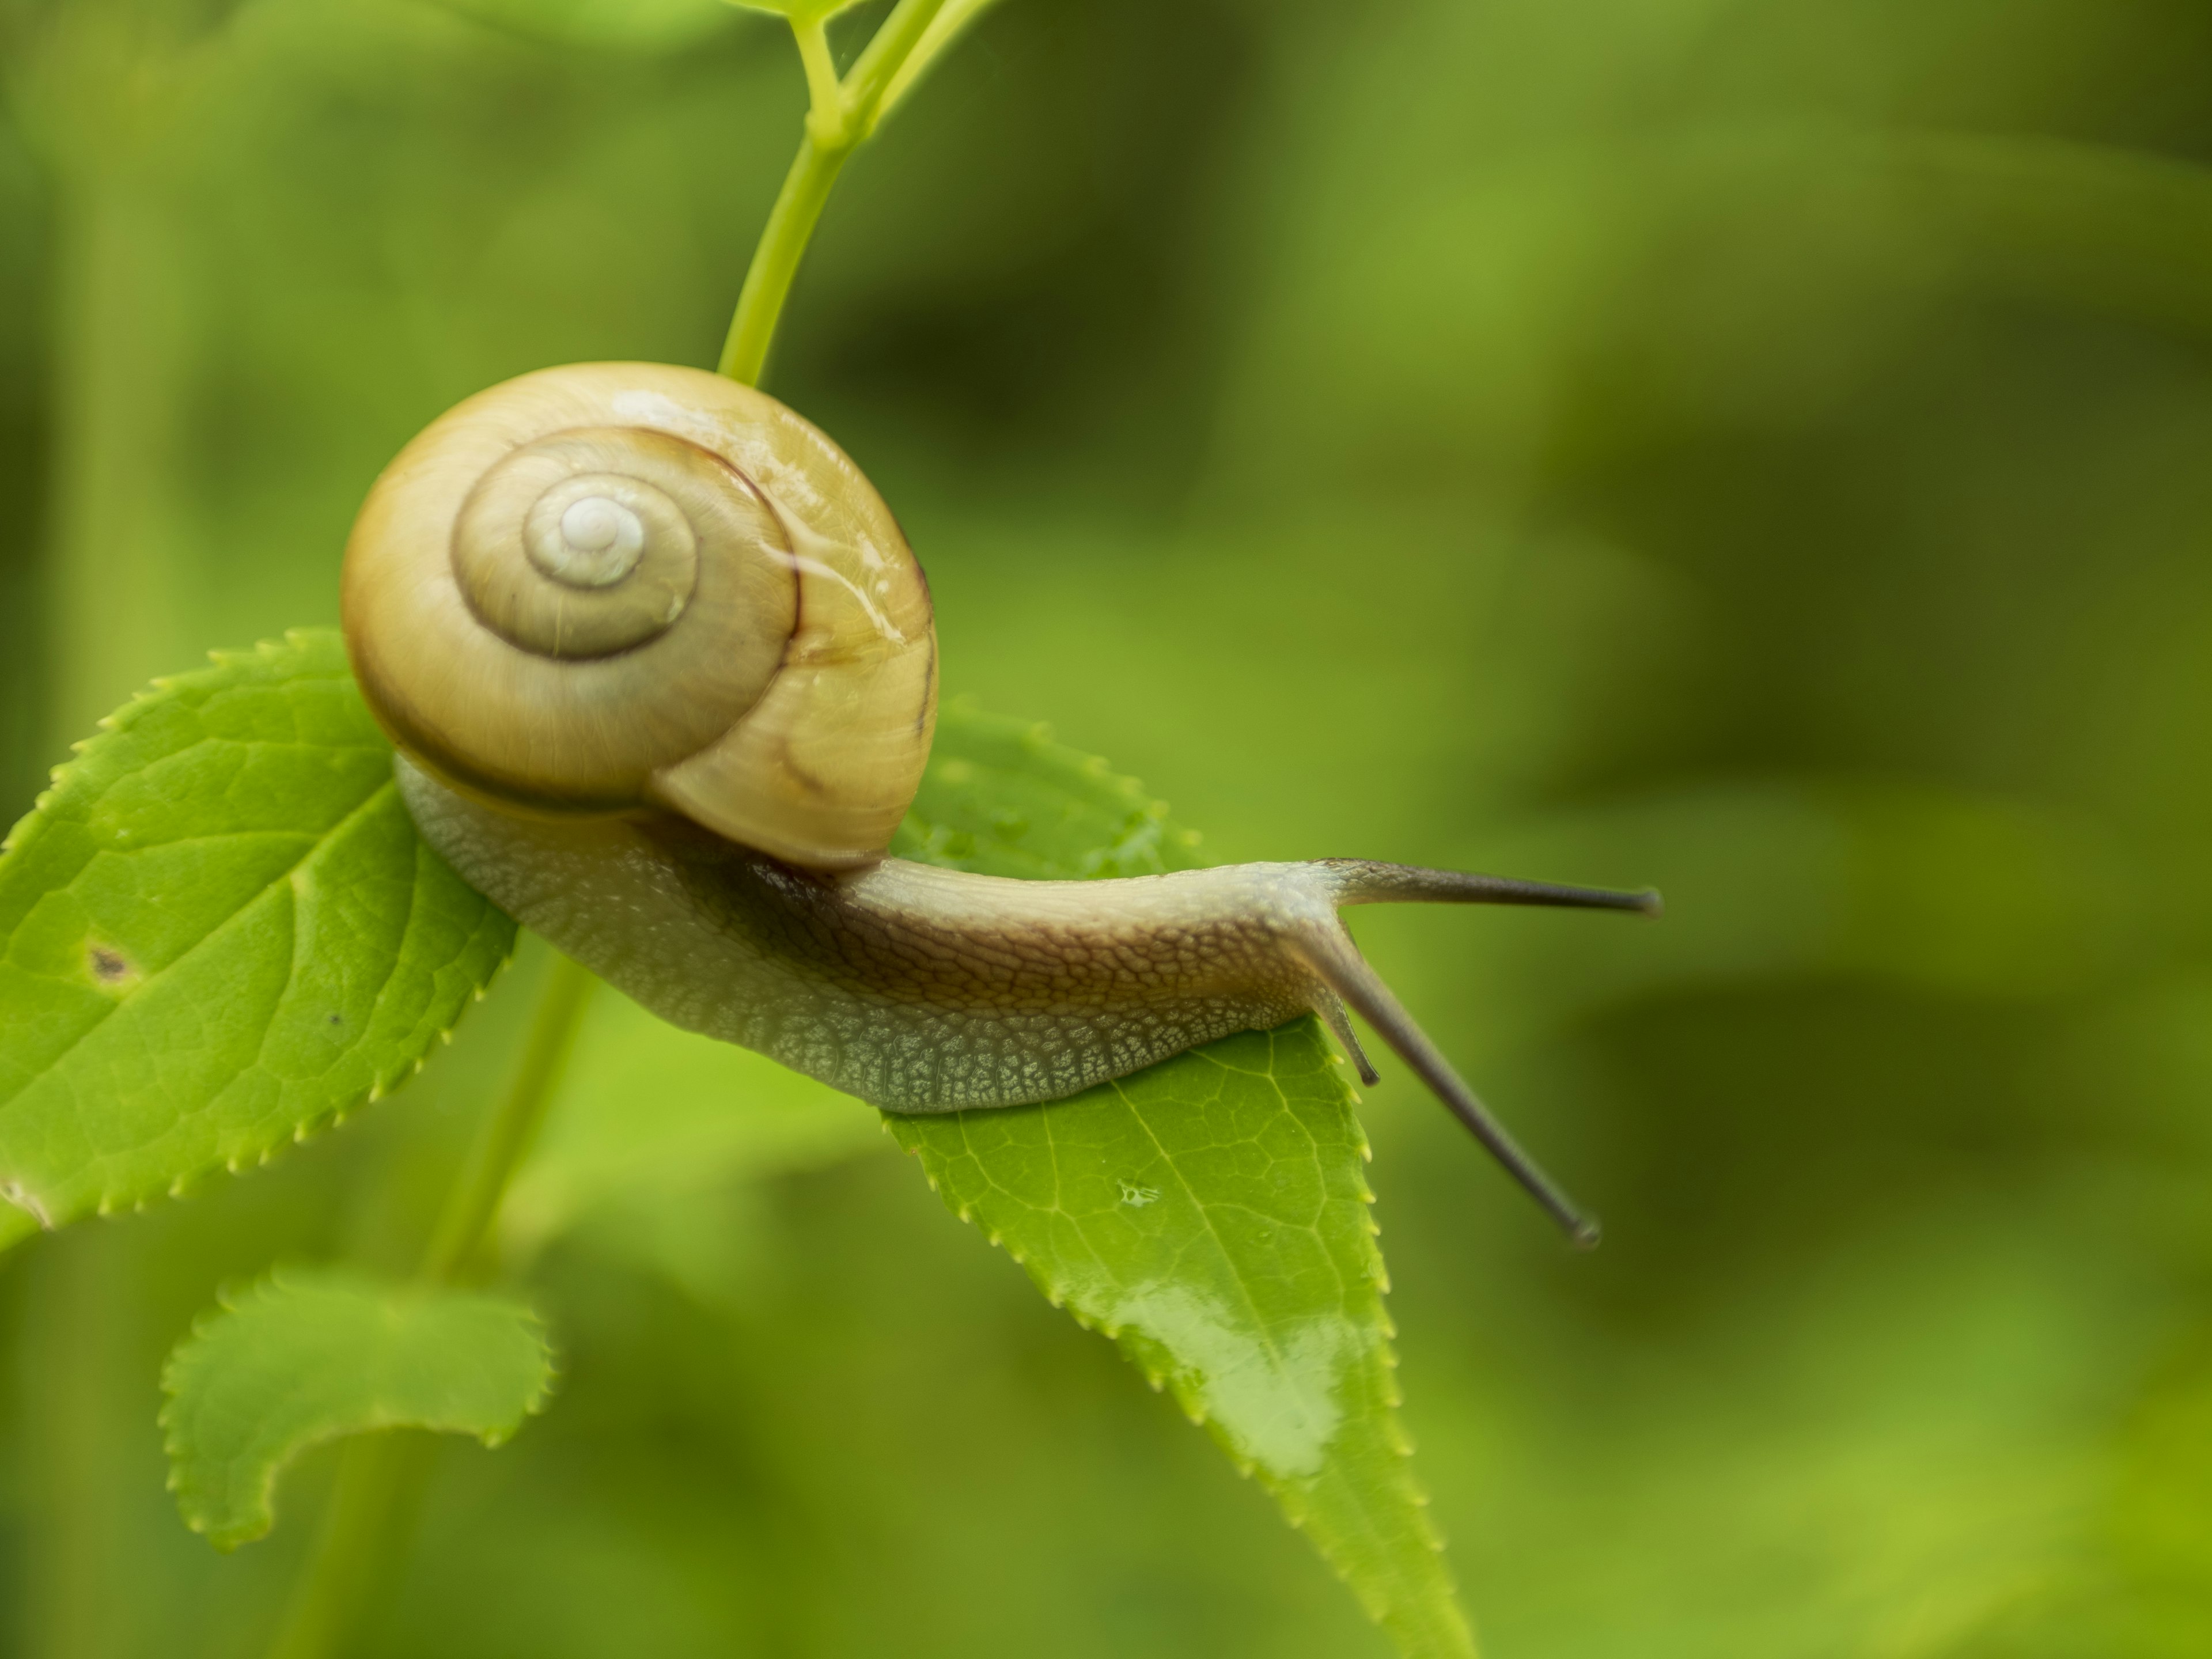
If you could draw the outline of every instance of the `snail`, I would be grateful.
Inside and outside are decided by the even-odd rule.
[[[597,362],[526,374],[462,402],[410,442],[374,485],[349,540],[342,582],[344,635],[361,691],[397,749],[400,790],[425,839],[473,885],[570,956],[672,1024],[748,1047],[893,1113],[941,1112],[1054,1101],[1230,1034],[1318,1014],[1370,1084],[1376,1079],[1346,1015],[1356,1011],[1579,1243],[1595,1243],[1597,1228],[1509,1138],[1359,955],[1337,911],[1378,901],[1534,904],[1656,912],[1657,897],[1356,860],[1255,864],[1103,881],[1018,881],[954,872],[885,856],[928,760],[938,685],[930,592],[895,518],[855,465],[823,434],[777,401],[724,376],[669,365]]]

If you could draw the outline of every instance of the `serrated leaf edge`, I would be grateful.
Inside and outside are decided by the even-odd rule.
[[[0,842],[0,859],[13,852],[23,830],[46,814],[73,775],[100,744],[128,731],[151,705],[176,694],[204,669],[154,678],[118,708],[97,720],[94,735],[71,743],[72,758],[52,769],[49,785]],[[422,1072],[426,1058],[421,1055],[373,1079],[357,1097],[293,1127],[289,1144],[299,1146],[342,1126],[366,1105],[374,1104]],[[205,653],[211,668],[227,668],[314,649],[331,630],[296,627],[284,631],[282,640],[261,640],[250,647],[218,647]],[[169,1187],[129,1199],[114,1188],[100,1193],[91,1213],[100,1218],[143,1212],[158,1200],[188,1199],[214,1166],[179,1176]],[[398,784],[386,781],[322,834],[305,854],[254,895],[248,905],[281,884],[290,884],[323,844],[381,802]],[[73,1217],[57,1221],[49,1206],[21,1182],[0,1182],[0,1199],[32,1216],[42,1231],[54,1232]],[[222,1172],[234,1176],[246,1173],[246,1158],[252,1158],[254,1169],[265,1167],[284,1149],[285,1139],[281,1129],[276,1139],[223,1161]],[[515,957],[519,933],[484,979],[472,988],[470,1006],[483,1000]],[[140,991],[186,961],[231,924],[229,921],[140,983]],[[112,1009],[72,1042],[55,1063],[106,1024]],[[302,673],[301,680],[350,678],[349,671],[342,665],[329,673]],[[433,1040],[450,1045],[459,1018],[437,1029]]]
[[[164,1360],[159,1381],[163,1401],[156,1419],[169,1467],[164,1489],[174,1495],[185,1490],[179,1466],[185,1451],[173,1416],[181,1395],[176,1376],[188,1352],[223,1316],[239,1314],[248,1299],[276,1289],[288,1275],[296,1273],[327,1278],[342,1276],[403,1296],[431,1298],[453,1287],[406,1280],[389,1280],[343,1265],[278,1264],[247,1281],[227,1280],[218,1286],[215,1305],[201,1310]],[[179,1509],[185,1526],[226,1552],[264,1537],[274,1528],[276,1487],[284,1471],[308,1451],[338,1440],[415,1428],[422,1432],[453,1432],[404,1424],[390,1424],[323,1433],[301,1441],[266,1472],[259,1507],[272,1518],[262,1529],[217,1541],[205,1520]],[[529,1419],[546,1413],[565,1371],[550,1323],[530,1301],[514,1297],[544,1351],[544,1378],[524,1405],[522,1421],[507,1432],[468,1435],[492,1450],[510,1442]]]
[[[176,694],[204,669],[156,677],[132,692],[122,705],[95,720],[94,734],[70,742],[70,758],[49,769],[48,786],[35,795],[30,809],[13,822],[4,836],[0,836],[0,858],[14,851],[21,831],[52,809],[58,796],[86,759],[111,738],[126,732],[145,714],[144,707]],[[210,666],[220,668],[244,663],[252,657],[270,659],[287,651],[303,652],[313,649],[328,629],[290,629],[280,641],[261,641],[250,648],[216,648],[205,653]],[[301,675],[301,678],[335,678],[349,677],[343,667],[328,675]]]

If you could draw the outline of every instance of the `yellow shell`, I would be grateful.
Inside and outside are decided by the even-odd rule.
[[[399,747],[457,788],[550,813],[616,813],[657,805],[793,864],[834,871],[878,860],[918,787],[934,726],[935,641],[927,582],[892,514],[854,463],[819,430],[772,398],[706,371],[664,365],[600,362],[538,371],[477,394],[435,421],[399,453],[371,489],[347,546],[342,605],[349,653],[368,703]]]

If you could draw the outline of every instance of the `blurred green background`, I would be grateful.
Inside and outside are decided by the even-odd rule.
[[[769,384],[850,448],[903,518],[938,594],[946,684],[1140,775],[1222,860],[1355,854],[1666,888],[1664,926],[1510,912],[1363,912],[1362,942],[1451,1054],[1609,1229],[1604,1251],[1574,1258],[1440,1110],[1394,1072],[1367,1102],[1410,1427],[1487,1650],[1498,1658],[2200,1655],[2212,1650],[2212,12],[2166,0],[1006,0],[846,176],[799,285]],[[12,817],[73,738],[148,678],[298,623],[334,622],[339,549],[366,484],[409,434],[463,394],[532,367],[608,356],[710,363],[804,101],[781,28],[703,0],[5,0],[0,6],[0,776]],[[1058,1315],[866,1129],[654,1174],[538,1243],[529,1283],[562,1336],[562,1398],[507,1449],[442,1446],[421,1537],[365,1650],[404,1656],[1382,1656],[1386,1646],[1267,1504],[1099,1340]],[[184,1530],[161,1487],[158,1364],[214,1291],[278,1257],[404,1261],[526,1000],[527,954],[448,1055],[403,1094],[261,1174],[0,1259],[0,1653],[33,1657],[253,1652],[303,1550],[330,1458],[309,1462],[271,1540],[222,1559]]]

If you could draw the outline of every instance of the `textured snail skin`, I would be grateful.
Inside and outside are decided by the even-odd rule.
[[[1333,997],[1288,943],[1306,928],[1337,926],[1320,866],[1256,866],[1099,883],[1006,881],[887,858],[865,872],[827,876],[799,870],[670,817],[564,819],[518,817],[451,789],[402,761],[402,792],[427,839],[465,878],[526,924],[672,1024],[751,1048],[891,1111],[929,1112],[1054,1100],[1237,1030],[1271,1027],[1318,1006],[1342,1023]]]

